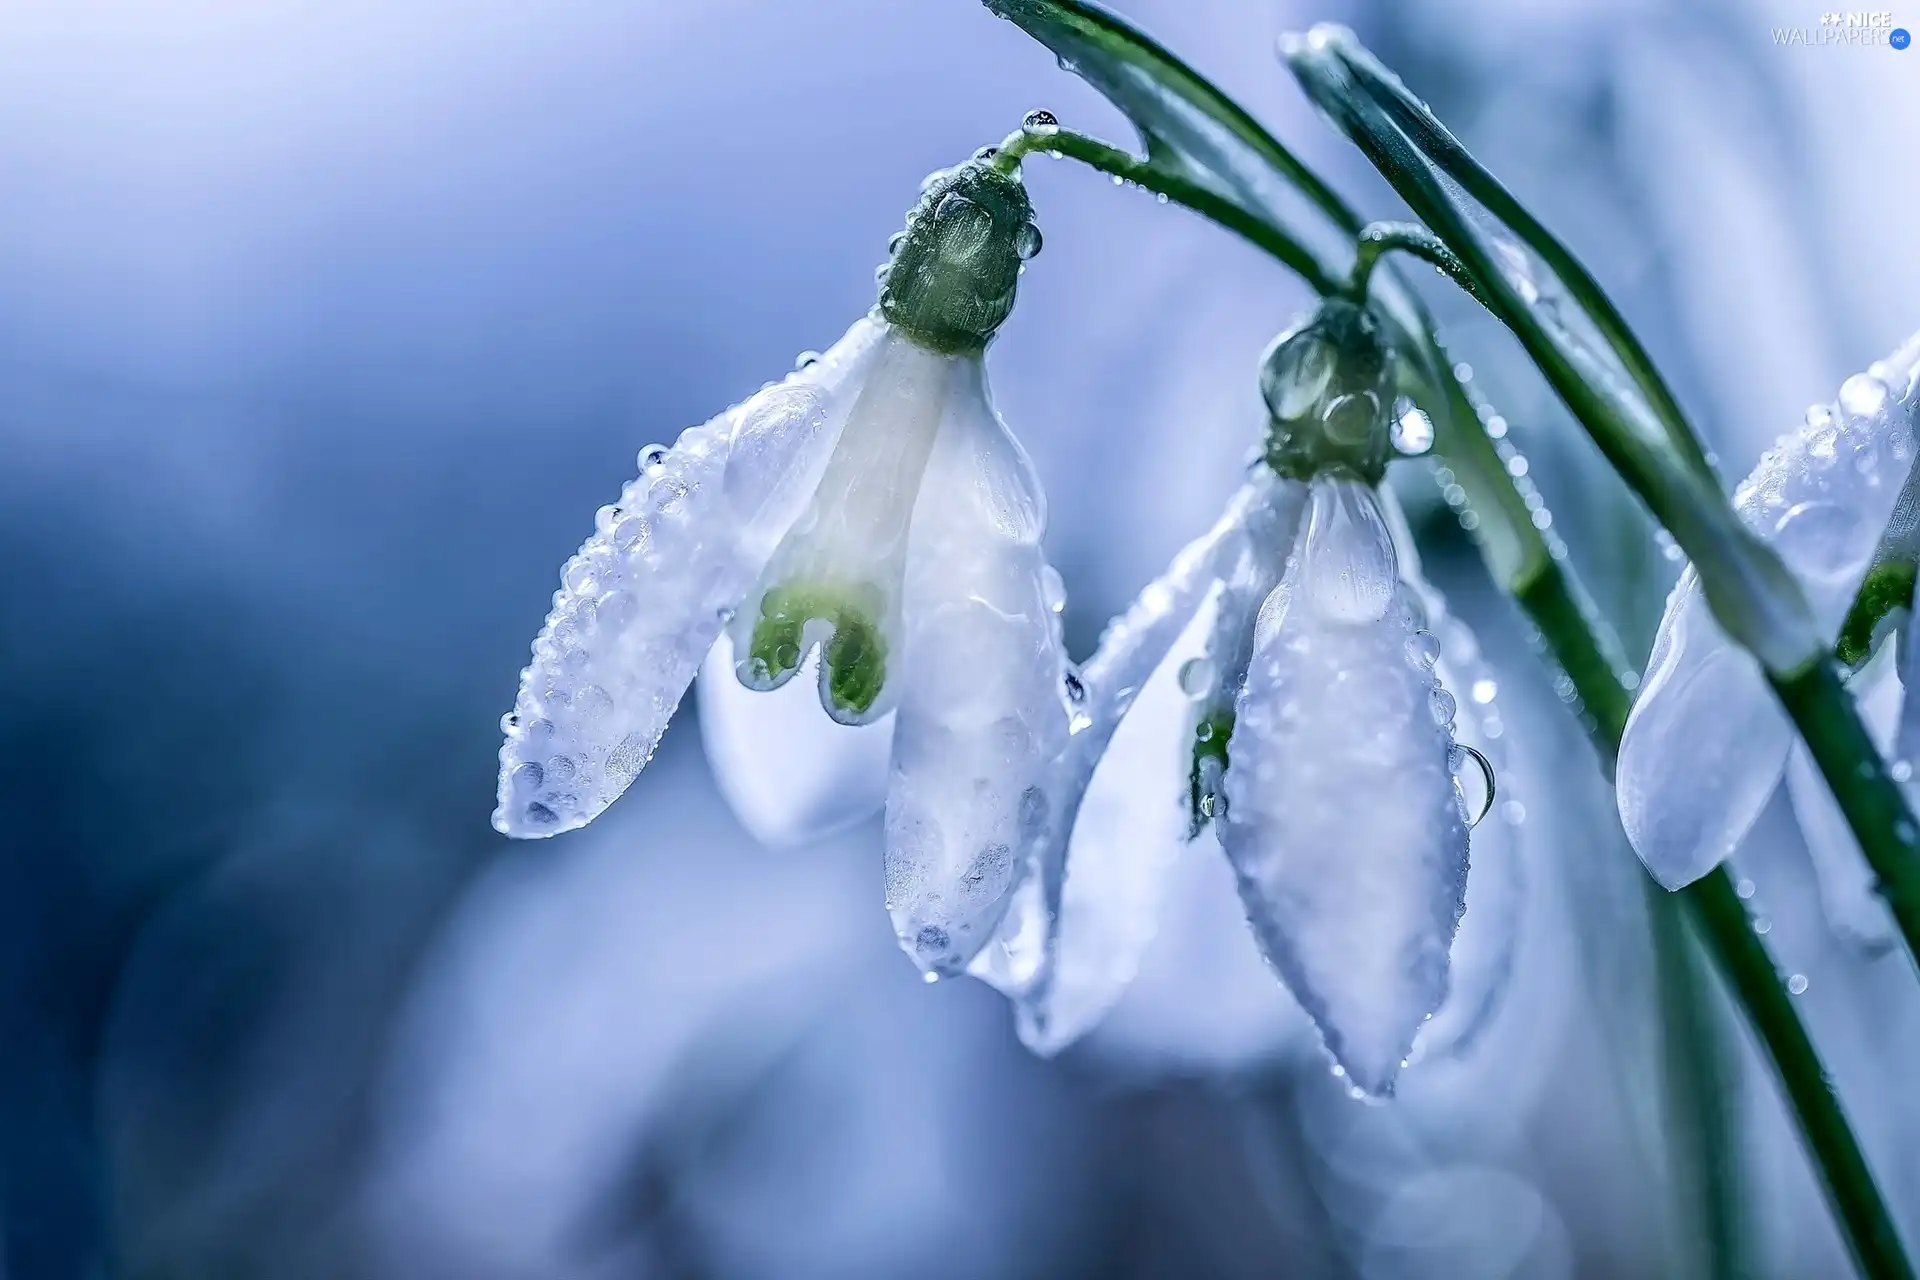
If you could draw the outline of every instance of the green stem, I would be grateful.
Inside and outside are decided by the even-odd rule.
[[[1865,858],[1879,880],[1878,887],[1913,955],[1920,956],[1920,865],[1914,854],[1920,837],[1901,786],[1890,776],[1876,747],[1859,720],[1836,663],[1828,659],[1793,677],[1771,677],[1775,690],[1794,721],[1860,843]]]
[[[1457,256],[1436,236],[1421,224],[1406,222],[1375,222],[1366,226],[1356,238],[1354,262],[1346,290],[1347,295],[1357,302],[1364,302],[1373,267],[1384,254],[1394,251],[1408,252],[1432,264],[1485,306],[1486,302]]]
[[[1800,1018],[1724,867],[1680,892],[1701,935],[1713,951],[1722,973],[1771,1057],[1801,1125],[1803,1137],[1816,1156],[1828,1198],[1861,1274],[1879,1280],[1911,1280],[1914,1274],[1893,1221],[1831,1085],[1827,1072]]]
[[[994,163],[1008,172],[1034,151],[1075,160],[1118,179],[1157,194],[1198,213],[1247,240],[1298,274],[1317,293],[1324,296],[1340,293],[1339,285],[1328,275],[1315,257],[1301,244],[1265,218],[1259,217],[1201,183],[1090,135],[1057,126],[1044,131],[1024,129],[1008,136],[995,151]]]
[[[1738,1103],[1721,1049],[1722,1037],[1714,1015],[1710,977],[1700,966],[1687,925],[1685,902],[1644,877],[1642,881],[1654,946],[1657,999],[1662,1012],[1665,1071],[1670,1101],[1667,1110],[1676,1145],[1683,1146],[1699,1183],[1699,1211],[1707,1265],[1701,1269],[1714,1280],[1735,1280],[1749,1272],[1743,1264],[1742,1201],[1738,1160],[1733,1149],[1734,1126],[1729,1111]]]

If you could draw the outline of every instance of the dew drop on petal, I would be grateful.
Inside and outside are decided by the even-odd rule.
[[[1064,610],[1066,603],[1066,592],[1063,578],[1057,569],[1051,564],[1045,564],[1041,572],[1041,583],[1044,602],[1051,612],[1059,613]]]
[[[1441,647],[1436,637],[1428,631],[1422,630],[1415,632],[1409,639],[1406,646],[1408,657],[1423,667],[1432,668],[1440,657]]]
[[[1870,374],[1857,374],[1848,378],[1841,386],[1838,398],[1840,407],[1853,418],[1875,418],[1885,411],[1891,392],[1885,383]]]
[[[1189,698],[1202,698],[1211,691],[1214,677],[1214,663],[1209,659],[1202,656],[1190,659],[1183,663],[1178,672],[1178,685]]]
[[[1048,136],[1059,132],[1059,121],[1053,112],[1043,109],[1037,109],[1027,112],[1020,123],[1024,132],[1038,136]]]

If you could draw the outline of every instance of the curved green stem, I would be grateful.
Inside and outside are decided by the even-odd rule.
[[[1487,305],[1472,278],[1453,251],[1427,228],[1417,223],[1384,221],[1369,224],[1356,236],[1355,258],[1346,290],[1348,296],[1359,303],[1364,301],[1374,266],[1385,253],[1396,251],[1408,252],[1432,264],[1483,305]]]
[[[1075,159],[1124,183],[1136,185],[1192,210],[1241,236],[1298,274],[1315,292],[1324,296],[1341,290],[1308,249],[1267,219],[1256,216],[1214,190],[1186,176],[1092,136],[1056,126],[1046,131],[1022,130],[1008,136],[997,148],[993,163],[1009,171],[1029,155],[1041,151],[1055,157]]]

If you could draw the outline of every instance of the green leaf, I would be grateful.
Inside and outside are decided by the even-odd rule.
[[[1626,325],[1584,268],[1481,167],[1416,98],[1345,29],[1321,25],[1306,37],[1288,37],[1284,56],[1311,98],[1362,151],[1416,213],[1450,246],[1479,285],[1490,310],[1518,337],[1532,359],[1617,470],[1692,558],[1716,619],[1771,672],[1791,676],[1822,660],[1825,649],[1797,583],[1775,555],[1740,522],[1697,440]]]

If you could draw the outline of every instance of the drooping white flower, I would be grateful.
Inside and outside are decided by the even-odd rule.
[[[1872,883],[1827,791],[1753,658],[1729,640],[1711,615],[1691,565],[1671,592],[1650,660],[1623,737],[1616,778],[1620,814],[1628,837],[1653,876],[1670,889],[1687,885],[1718,866],[1744,838],[1784,774],[1811,845],[1829,917],[1841,932],[1872,943],[1881,937],[1876,904],[1863,900]],[[1800,429],[1780,439],[1736,490],[1734,505],[1749,528],[1772,546],[1799,580],[1828,641],[1838,637],[1864,580],[1880,552],[1910,482],[1920,361],[1920,335],[1842,386],[1836,404],[1811,408]]]
[[[1045,504],[1028,460],[992,408],[981,356],[1011,307],[1020,264],[1039,247],[1021,181],[979,158],[930,177],[884,274],[879,305],[829,351],[725,414],[642,456],[640,476],[597,518],[595,532],[569,563],[505,728],[495,826],[513,837],[549,836],[590,822],[635,779],[700,667],[730,660],[739,681],[795,718],[792,696],[774,692],[804,669],[816,674],[817,703],[843,741],[796,769],[832,773],[842,755],[874,754],[874,735],[890,733],[886,892],[903,945],[929,975],[959,972],[997,927],[1048,811],[1044,774],[1067,736],[1056,578],[1041,557]],[[821,809],[784,808],[749,770],[783,771],[787,762],[741,749],[755,719],[732,692],[711,701],[724,786],[761,833],[790,839],[862,814],[859,797]]]
[[[1206,830],[1219,833],[1259,943],[1356,1087],[1385,1094],[1428,1018],[1447,1000],[1449,957],[1467,880],[1469,814],[1455,775],[1463,756],[1451,737],[1455,702],[1434,677],[1444,646],[1425,627],[1429,587],[1403,587],[1389,524],[1362,470],[1377,476],[1385,461],[1384,356],[1369,364],[1373,328],[1360,313],[1335,302],[1269,357],[1265,389],[1276,427],[1268,454],[1211,532],[1189,545],[1111,628],[1080,673],[1082,726],[1062,756],[1053,836],[997,939],[971,970],[1015,999],[1023,1039],[1038,1052],[1053,1053],[1095,1025],[1127,988],[1153,935],[1170,869],[1180,857],[1207,856]],[[1478,1027],[1505,974],[1517,867],[1495,856],[1473,980],[1433,1053],[1458,1048]],[[1495,692],[1459,624],[1453,656],[1483,679],[1475,708],[1489,709]]]

